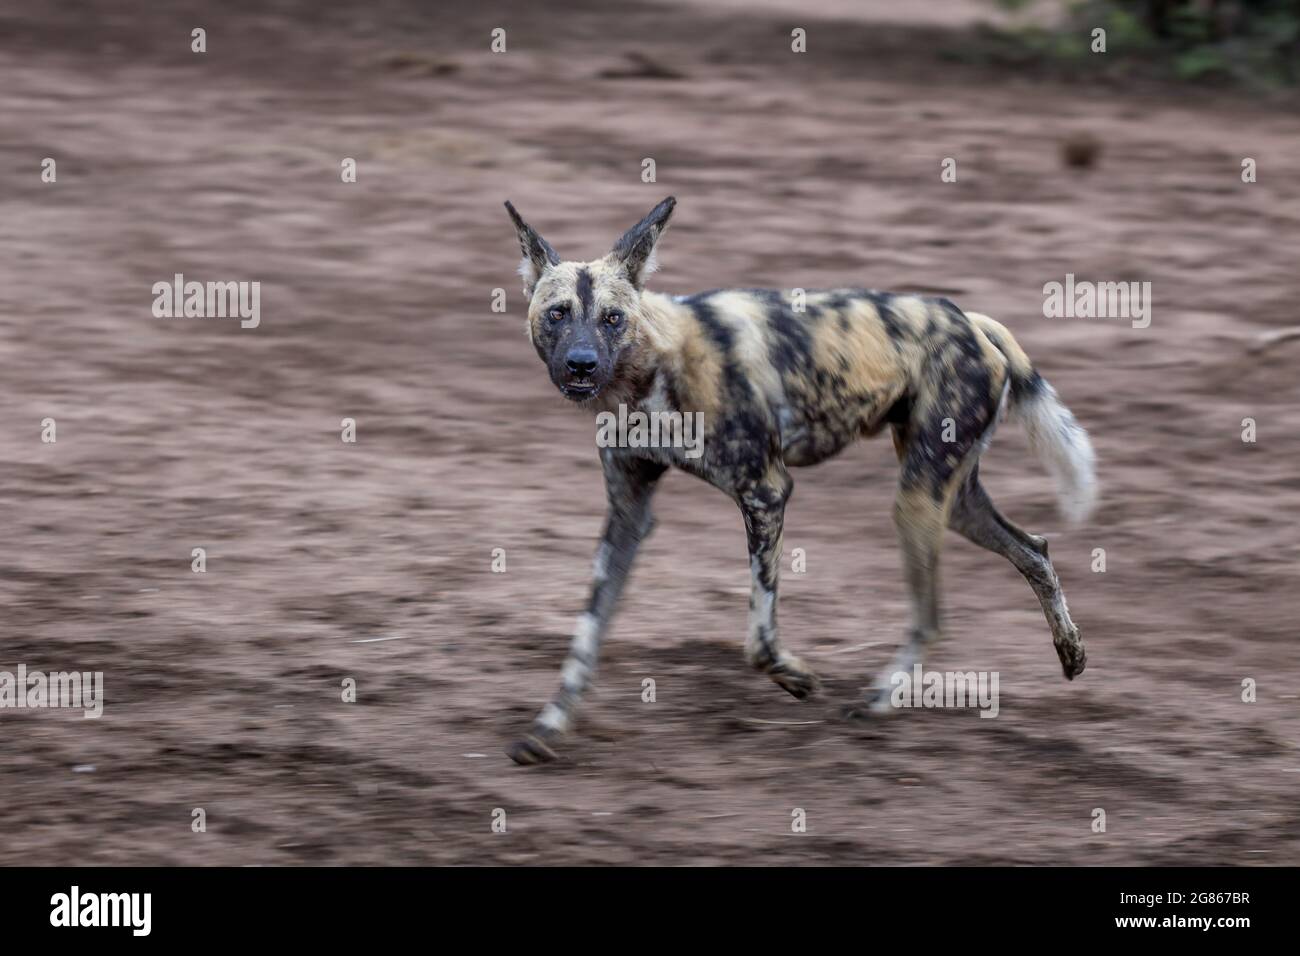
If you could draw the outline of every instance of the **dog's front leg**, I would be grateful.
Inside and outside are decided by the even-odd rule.
[[[508,749],[509,756],[519,764],[532,764],[554,759],[553,745],[568,729],[578,702],[593,676],[600,646],[640,544],[653,525],[650,503],[654,489],[666,466],[609,449],[601,450],[608,502],[607,519],[595,559],[594,576],[587,610],[578,617],[570,649],[562,670],[561,688],[538,715],[529,734]]]
[[[745,488],[737,496],[745,520],[751,566],[751,592],[749,610],[749,624],[745,647],[746,658],[751,665],[764,673],[793,696],[802,700],[814,694],[820,687],[819,679],[805,663],[783,649],[778,635],[777,620],[778,586],[785,505],[793,483],[783,468],[773,471],[766,480]]]

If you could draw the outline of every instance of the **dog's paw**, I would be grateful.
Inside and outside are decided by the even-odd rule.
[[[843,719],[850,721],[861,721],[876,720],[893,713],[894,709],[889,691],[881,688],[871,688],[864,691],[862,696],[857,700],[845,706],[842,711]]]
[[[1077,627],[1073,627],[1069,635],[1062,639],[1054,642],[1066,679],[1071,681],[1085,670],[1087,655]]]
[[[772,680],[798,700],[806,700],[819,692],[822,685],[817,675],[797,658],[789,657],[770,668],[768,674]]]
[[[869,706],[863,701],[860,700],[846,705],[842,708],[841,715],[842,719],[849,722],[864,722],[870,719],[871,713]]]
[[[517,764],[527,766],[550,762],[556,759],[557,755],[546,740],[537,734],[533,733],[510,745],[506,751],[509,757]]]

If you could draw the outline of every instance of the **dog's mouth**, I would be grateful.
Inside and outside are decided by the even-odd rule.
[[[592,380],[585,379],[566,382],[559,387],[565,397],[573,401],[583,401],[593,398],[599,393],[601,386]]]

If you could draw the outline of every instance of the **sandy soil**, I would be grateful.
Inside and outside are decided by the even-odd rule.
[[[791,14],[667,6],[438,4],[382,0],[367,3],[5,5],[0,15],[0,309],[4,365],[0,668],[103,670],[108,701],[98,722],[74,712],[0,711],[0,863],[136,864],[699,863],[1300,863],[1296,624],[1300,341],[1250,353],[1256,335],[1300,322],[1298,117],[1244,96],[1042,80],[943,54],[963,41],[935,26],[799,16],[811,53],[789,54]],[[864,728],[837,715],[900,641],[906,616],[890,510],[895,468],[887,439],[797,474],[785,545],[807,550],[807,573],[784,576],[783,635],[828,681],[824,698],[800,705],[742,663],[748,570],[740,517],[717,492],[673,475],[578,730],[557,765],[522,770],[502,753],[554,687],[573,616],[583,603],[602,495],[590,424],[554,393],[525,338],[507,196],[569,257],[591,257],[666,193],[680,198],[655,287],[685,292],[722,285],[864,285],[937,291],[1006,322],[1095,437],[1105,490],[1100,513],[1083,529],[1064,529],[1018,428],[1004,427],[983,467],[987,486],[1013,520],[1046,535],[1090,655],[1086,675],[1065,683],[1035,600],[1014,569],[952,535],[944,559],[947,636],[929,660],[935,669],[999,671],[1002,713],[919,711]],[[262,282],[262,324],[153,318],[151,285],[174,275]],[[1065,276],[1153,282],[1153,324],[1042,318],[1042,285]],[[1103,145],[1093,169],[1064,167],[1060,142],[1085,130]],[[632,51],[654,59],[682,79],[617,78]],[[1259,160],[1259,183],[1240,183],[1241,157]],[[340,183],[342,157],[359,159],[359,182]],[[488,52],[494,26],[508,28],[508,53]],[[959,183],[940,183],[940,160],[958,159]],[[208,53],[189,52],[191,27],[208,30]],[[44,156],[58,158],[58,183],[39,182]],[[341,418],[357,419],[358,443],[340,442]],[[490,311],[493,288],[508,289],[508,314]],[[657,159],[658,183],[639,181],[645,156]],[[207,573],[191,573],[193,547],[207,548]],[[44,417],[57,419],[57,443],[39,441]],[[791,833],[792,809],[807,811],[808,833]],[[492,549],[505,548],[508,572],[491,573]],[[642,678],[657,681],[657,702],[641,703]],[[1239,699],[1245,677],[1258,681],[1257,703]],[[1257,420],[1258,442],[1240,440],[1245,416]],[[491,832],[493,809],[507,811],[508,833]],[[346,677],[357,680],[358,703],[340,701]],[[206,810],[207,833],[191,832],[192,809]],[[1090,832],[1096,807],[1107,810],[1107,833]],[[1106,549],[1107,572],[1091,571],[1093,548]]]

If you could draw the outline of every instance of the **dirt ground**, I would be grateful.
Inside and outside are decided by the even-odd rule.
[[[1050,79],[946,53],[964,42],[933,11],[909,25],[894,4],[834,5],[828,18],[773,0],[748,15],[734,5],[491,4],[7,3],[0,10],[0,310],[4,361],[0,669],[104,671],[106,704],[97,722],[72,711],[0,710],[0,864],[1300,864],[1297,632],[1300,340],[1251,352],[1258,335],[1300,322],[1300,117],[1248,95]],[[1087,673],[1066,683],[1032,592],[1009,565],[950,535],[944,555],[945,636],[929,665],[1000,672],[1000,715],[916,710],[864,727],[838,715],[901,641],[907,615],[890,511],[896,465],[887,438],[797,474],[784,543],[807,552],[807,573],[783,576],[782,634],[827,680],[823,697],[801,705],[742,662],[748,571],[741,518],[721,495],[687,476],[671,476],[585,709],[559,764],[524,770],[503,754],[552,690],[587,583],[603,498],[591,423],[554,392],[524,335],[515,237],[500,202],[509,197],[565,256],[591,258],[667,193],[680,200],[652,287],[683,293],[721,286],[866,286],[938,292],[1005,321],[1091,433],[1101,462],[1102,507],[1084,528],[1064,528],[1018,427],[1004,426],[983,465],[984,481],[1009,517],[1046,536],[1090,655]],[[1152,324],[1042,317],[1042,285],[1065,277],[1152,282]],[[152,316],[153,282],[186,278],[261,281],[261,325]],[[1064,166],[1060,143],[1084,131],[1102,146],[1092,168]],[[790,53],[791,27],[808,29],[809,53]],[[1259,182],[1241,183],[1241,158],[1258,160]],[[358,183],[340,182],[342,158],[358,159]],[[57,158],[57,183],[40,182],[41,158]],[[942,158],[957,158],[958,183],[940,182]],[[189,51],[194,26],[207,29],[207,53]],[[676,76],[646,77],[631,52]],[[507,53],[488,50],[496,26],[507,28]],[[656,159],[658,183],[640,181],[642,158]],[[340,441],[342,418],[357,420],[357,443]],[[508,313],[490,310],[495,287],[507,289]],[[40,441],[42,419],[57,420],[57,442]],[[207,572],[191,572],[194,547],[207,549]],[[1243,678],[1257,680],[1257,702],[1241,701]],[[974,7],[950,2],[960,32]],[[357,703],[341,701],[343,679],[357,681]]]

